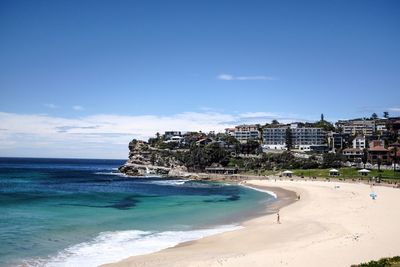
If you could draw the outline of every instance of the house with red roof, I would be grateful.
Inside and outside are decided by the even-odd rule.
[[[391,159],[390,154],[388,149],[384,147],[384,141],[382,140],[374,140],[370,142],[368,152],[368,161],[373,164],[378,164],[380,160],[381,165],[382,164],[391,164]]]

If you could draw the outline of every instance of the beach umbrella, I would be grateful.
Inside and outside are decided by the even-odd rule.
[[[336,169],[330,169],[329,172],[330,176],[337,176],[339,173],[340,172]]]
[[[360,172],[360,174],[365,176],[368,175],[368,174],[370,171],[366,169],[362,169],[358,171],[359,174]]]
[[[287,170],[281,173],[284,175],[282,176],[291,177],[293,173],[294,172]]]

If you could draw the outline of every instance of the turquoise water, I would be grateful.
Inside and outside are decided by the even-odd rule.
[[[122,259],[129,256],[152,252],[187,241],[223,231],[235,229],[239,219],[262,211],[266,204],[275,199],[267,194],[239,186],[216,183],[199,182],[187,180],[151,178],[132,178],[117,174],[116,169],[124,161],[108,160],[36,159],[22,159],[0,158],[0,266],[93,266]]]

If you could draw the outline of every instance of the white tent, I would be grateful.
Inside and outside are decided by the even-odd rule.
[[[294,174],[292,173],[294,172],[287,170],[283,172],[282,171],[283,176],[290,177]]]
[[[357,172],[364,176],[365,176],[369,175],[367,174],[370,173],[370,171],[366,169],[362,169]]]
[[[336,169],[333,169],[329,170],[329,175],[332,176],[338,176],[339,175],[339,171]]]

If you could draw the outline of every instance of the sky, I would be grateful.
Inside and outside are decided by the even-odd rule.
[[[285,122],[318,120],[322,112],[328,121],[357,117],[368,117],[375,111],[380,117],[385,110],[392,116],[400,116],[400,1],[393,0],[273,1],[218,0],[164,1],[93,0],[41,1],[0,0],[0,156],[37,157],[115,158],[125,159],[128,154],[128,142],[133,138],[146,139],[158,132],[169,130],[186,130],[218,131],[242,123],[265,123],[275,119]]]

